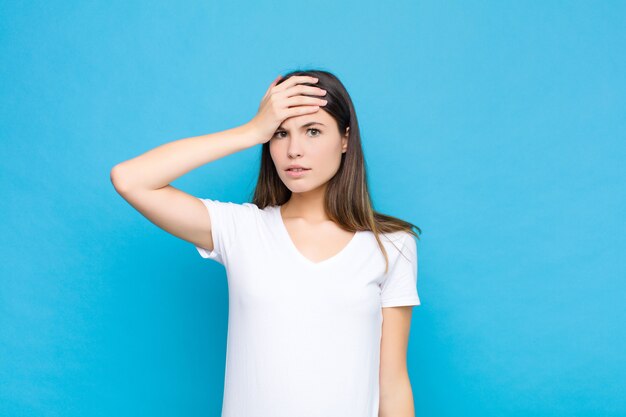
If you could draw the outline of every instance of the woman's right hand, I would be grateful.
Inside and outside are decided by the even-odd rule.
[[[306,86],[299,83],[316,83],[319,79],[309,76],[292,76],[279,85],[275,84],[283,77],[279,75],[271,84],[262,99],[257,113],[253,119],[247,123],[256,133],[256,136],[261,144],[269,141],[274,135],[277,129],[284,120],[291,117],[317,112],[321,106],[325,105],[327,101],[320,98],[304,96],[300,94],[319,95],[325,95],[326,91],[315,86]]]

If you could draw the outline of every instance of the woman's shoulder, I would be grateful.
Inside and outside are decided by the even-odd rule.
[[[252,202],[244,202],[240,203],[224,199],[225,200],[205,198],[200,198],[208,207],[212,208],[223,218],[228,218],[235,222],[242,222],[250,220],[256,222],[270,218],[278,206],[266,206],[261,208],[256,204]]]
[[[259,208],[256,204],[249,202],[238,203],[226,199],[220,200],[221,199],[203,198],[198,198],[207,204],[218,206],[221,208],[226,209],[238,211],[243,211],[254,212],[266,210]]]
[[[408,238],[413,236],[411,233],[405,230],[398,230],[396,231],[380,233],[381,241],[396,244],[405,242]]]
[[[398,230],[400,231],[384,232],[377,233],[381,243],[388,251],[395,248],[400,249],[408,245],[415,244],[414,237],[410,232],[402,230]],[[365,236],[365,241],[378,248],[378,242],[373,232],[371,231],[364,231],[359,232]]]

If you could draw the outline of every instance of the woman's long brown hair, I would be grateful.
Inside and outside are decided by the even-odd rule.
[[[346,152],[342,154],[339,170],[328,182],[325,195],[325,207],[326,215],[343,229],[350,232],[363,231],[372,231],[386,261],[385,273],[388,272],[389,262],[387,253],[379,237],[379,233],[387,233],[399,231],[406,231],[419,239],[422,230],[412,223],[377,212],[373,209],[368,189],[365,163],[357,118],[352,101],[346,89],[336,76],[329,72],[321,70],[297,70],[285,74],[278,84],[295,75],[304,75],[319,78],[317,83],[302,83],[326,89],[327,93],[324,97],[329,102],[322,108],[335,119],[340,132],[345,133],[348,126],[350,127]],[[262,209],[268,206],[281,205],[289,200],[291,192],[280,179],[270,153],[268,141],[262,145],[261,163],[257,182],[251,202]]]

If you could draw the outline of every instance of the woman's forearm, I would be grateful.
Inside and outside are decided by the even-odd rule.
[[[176,140],[156,147],[138,156],[120,163],[111,170],[111,179],[117,190],[148,189],[158,189],[166,186],[189,171],[215,160],[263,142],[257,133],[248,123],[234,128],[215,133]]]
[[[379,412],[378,417],[415,417],[413,394],[410,381],[407,377],[381,387],[381,392],[379,404]]]

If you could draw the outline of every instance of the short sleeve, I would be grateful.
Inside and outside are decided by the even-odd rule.
[[[226,265],[228,254],[247,224],[246,217],[250,216],[250,207],[257,207],[249,203],[240,204],[229,202],[222,202],[217,200],[198,198],[206,207],[211,219],[211,231],[214,248],[212,251],[199,246],[195,246],[200,255],[204,258],[213,260],[223,265]]]
[[[397,254],[395,261],[390,265],[389,270],[381,286],[381,303],[382,307],[389,307],[419,305],[420,301],[417,290],[418,259],[417,252],[417,247],[414,236],[407,232],[405,237],[399,248],[403,252]]]

